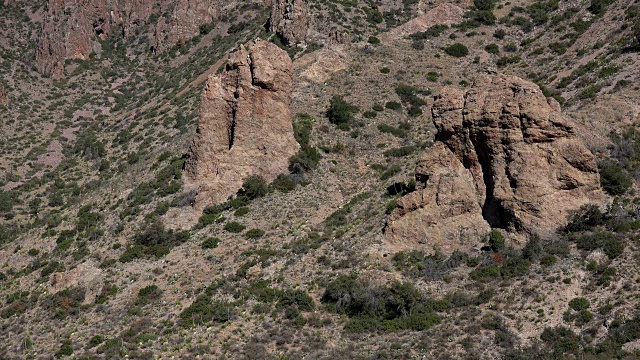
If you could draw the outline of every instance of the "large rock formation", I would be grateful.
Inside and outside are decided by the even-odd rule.
[[[305,41],[307,30],[307,9],[306,0],[275,0],[273,4],[268,24],[269,31],[275,32],[281,39],[285,45],[291,46],[303,44]]]
[[[210,23],[222,15],[225,11],[237,5],[241,1],[205,0],[124,0],[119,1],[107,0],[48,0],[46,12],[41,33],[38,38],[36,57],[36,65],[41,72],[51,74],[54,79],[64,76],[64,62],[68,59],[87,59],[94,49],[97,39],[105,39],[113,32],[125,38],[135,35],[136,30],[148,24],[150,27],[147,35],[154,49],[163,50],[190,39],[199,34],[200,25]],[[264,3],[263,1],[256,0],[251,2]]]
[[[189,153],[185,171],[185,186],[199,191],[196,202],[198,208],[211,204],[223,202],[240,188],[245,177],[258,174],[270,182],[279,174],[287,172],[289,158],[297,152],[299,147],[293,135],[292,118],[289,105],[292,88],[292,63],[287,53],[272,43],[259,40],[246,48],[242,47],[231,56],[222,74],[209,77],[203,93],[197,132]]]
[[[417,190],[401,199],[390,218],[388,233],[392,242],[413,247],[420,243],[438,247],[446,252],[476,244],[490,227],[501,228],[511,231],[536,233],[544,237],[549,236],[566,221],[567,213],[585,204],[603,202],[604,196],[600,189],[599,176],[595,159],[575,133],[572,120],[562,115],[556,101],[546,98],[535,84],[512,76],[495,75],[479,81],[469,91],[447,86],[436,99],[432,109],[433,120],[437,129],[436,142],[420,159],[416,168]]]

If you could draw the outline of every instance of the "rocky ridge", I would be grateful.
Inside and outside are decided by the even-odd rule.
[[[293,135],[292,118],[289,106],[292,89],[292,63],[287,53],[272,43],[260,40],[240,49],[231,55],[224,71],[219,75],[213,75],[208,79],[203,93],[197,132],[189,152],[185,170],[186,174],[185,187],[198,190],[197,207],[223,202],[241,187],[244,179],[251,175],[260,175],[270,182],[280,174],[287,172],[289,158],[297,152],[299,147]]]
[[[560,113],[560,108],[555,100],[546,98],[537,85],[513,76],[493,75],[480,80],[467,91],[447,86],[436,98],[432,110],[433,121],[437,130],[436,143],[423,154],[416,167],[417,190],[400,199],[389,220],[388,233],[391,242],[403,246],[414,247],[426,244],[448,253],[475,245],[490,228],[500,228],[515,232],[536,233],[544,237],[549,236],[564,223],[568,213],[588,203],[603,203],[604,196],[600,189],[599,176],[595,158],[575,133],[573,121]]]

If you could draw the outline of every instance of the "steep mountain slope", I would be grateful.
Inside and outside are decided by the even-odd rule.
[[[53,1],[0,1],[0,166],[0,358],[341,358],[620,358],[637,356],[637,268],[639,216],[634,193],[638,176],[638,36],[640,5],[627,1],[426,2],[409,0],[361,1]],[[432,178],[425,157],[442,145],[441,100],[447,93],[489,92],[499,98],[473,117],[461,110],[464,126],[453,135],[478,142],[490,119],[503,128],[518,118],[523,131],[569,131],[558,118],[572,118],[571,138],[587,166],[548,143],[537,144],[536,155],[497,136],[489,142],[501,159],[518,156],[528,167],[520,172],[535,178],[532,162],[571,163],[585,171],[593,205],[560,217],[584,202],[563,166],[544,166],[561,184],[562,205],[527,206],[516,190],[512,199],[540,220],[533,229],[490,220],[470,241],[448,249],[434,247],[442,238],[398,242],[389,237],[401,206],[421,192]],[[276,166],[255,165],[255,176],[238,180],[220,196],[201,197],[187,173],[195,151],[199,162],[210,167],[214,146],[230,147],[237,131],[249,134],[248,149],[284,145]],[[291,97],[277,93],[246,50],[257,38],[272,42],[291,56]],[[511,112],[513,85],[487,86],[486,77],[504,78],[496,72],[517,76],[548,105],[544,125],[524,126],[536,116]],[[468,148],[446,150],[460,156],[458,188],[440,192],[438,200],[455,210],[471,197],[487,194],[472,177]],[[293,124],[289,126],[235,129],[235,119],[248,119],[247,124]],[[455,234],[459,224],[436,222],[429,225]],[[496,179],[508,179],[510,166],[494,166]],[[250,70],[240,87],[231,80],[241,80],[240,63]],[[207,116],[207,98],[220,104]],[[525,184],[545,183],[544,179],[517,179]],[[260,108],[275,96],[280,106]],[[279,109],[272,117],[260,110]],[[242,99],[242,117],[235,113]],[[598,177],[607,195],[599,193]],[[228,86],[214,86],[222,78]]]

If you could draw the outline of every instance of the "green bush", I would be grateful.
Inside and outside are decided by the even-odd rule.
[[[468,55],[469,51],[467,47],[463,44],[460,43],[456,43],[444,48],[444,52],[449,55],[455,57],[464,57]]]
[[[426,103],[423,99],[418,96],[418,94],[426,95],[430,93],[429,91],[422,91],[412,86],[406,85],[400,85],[395,88],[395,93],[399,96],[403,103],[407,103],[413,107],[418,107],[426,105]]]
[[[368,43],[371,44],[376,45],[381,43],[380,39],[375,36],[370,36],[368,39]]]
[[[417,117],[422,115],[423,113],[423,112],[420,107],[413,106],[408,109],[408,115],[412,117]]]
[[[601,184],[605,191],[612,195],[623,195],[632,185],[632,179],[626,170],[620,166],[606,162],[600,164],[600,176]]]
[[[201,248],[206,249],[212,249],[217,247],[220,241],[218,238],[214,237],[209,237],[200,244]]]
[[[386,103],[385,106],[387,109],[396,110],[402,109],[401,108],[401,104],[397,102],[393,101],[390,101]]]
[[[232,233],[239,233],[243,231],[246,227],[246,226],[238,222],[232,221],[233,222],[229,222],[224,225],[224,230],[225,230]]]
[[[505,239],[501,232],[498,230],[494,229],[493,228],[487,238],[487,245],[495,252],[499,252],[505,249]]]
[[[485,51],[491,54],[498,54],[500,50],[498,45],[494,43],[485,46]]]
[[[588,300],[582,297],[578,297],[571,300],[570,299],[569,306],[570,308],[576,311],[587,310],[590,306],[590,304]]]
[[[255,229],[250,229],[250,230],[246,232],[246,238],[251,239],[256,239],[261,237],[265,235],[265,231],[261,229],[257,228],[253,228]]]
[[[248,207],[240,207],[234,212],[234,216],[238,217],[243,216],[249,213],[249,211],[250,211]]]
[[[354,118],[354,114],[359,111],[358,107],[349,103],[345,101],[343,97],[338,95],[334,95],[330,101],[330,106],[327,112],[327,116],[332,124],[337,125],[339,129],[344,130],[348,130]]]
[[[289,192],[295,190],[297,183],[293,180],[291,176],[287,174],[281,174],[272,182],[271,187],[282,192]]]
[[[412,154],[418,150],[419,149],[415,146],[411,145],[410,146],[406,146],[398,148],[391,149],[384,152],[385,157],[404,157]]]
[[[244,179],[242,187],[238,192],[239,195],[251,200],[267,195],[269,191],[268,183],[266,181],[262,176],[256,175],[252,175]]]

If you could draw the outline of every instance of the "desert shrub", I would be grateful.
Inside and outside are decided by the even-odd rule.
[[[385,106],[387,109],[396,110],[402,109],[401,108],[401,104],[397,102],[393,101],[390,101],[386,103]]]
[[[455,57],[464,57],[468,55],[469,53],[468,49],[464,44],[458,43],[456,43],[451,45],[444,48],[444,52],[449,55]]]
[[[78,314],[85,296],[85,288],[73,287],[62,290],[54,294],[48,296],[42,303],[42,307],[46,310],[56,319],[62,319],[68,316],[74,316]]]
[[[384,133],[388,133],[393,135],[397,137],[403,138],[407,136],[407,134],[405,130],[398,128],[385,124],[379,124],[377,127],[380,132]]]
[[[606,214],[605,214],[595,205],[584,205],[578,210],[569,215],[569,221],[565,228],[565,232],[576,232],[589,230],[597,226],[604,225],[607,220]]]
[[[620,195],[625,193],[632,185],[632,179],[624,168],[618,165],[606,162],[600,164],[600,178],[602,186],[610,195]]]
[[[493,34],[494,37],[498,39],[503,39],[506,35],[506,31],[503,29],[496,29]]]
[[[371,44],[376,45],[381,43],[380,39],[375,36],[370,36],[368,39],[368,43]]]
[[[413,106],[408,109],[408,115],[412,117],[417,117],[422,115],[423,113],[422,109],[421,108],[416,106]]]
[[[486,51],[491,54],[498,54],[499,52],[499,47],[497,44],[493,43],[486,46],[485,47],[485,51]]]
[[[136,301],[136,305],[144,305],[157,300],[162,296],[162,290],[158,288],[158,286],[154,284],[141,288],[138,292],[138,297]]]
[[[402,171],[402,169],[399,165],[395,164],[394,164],[384,171],[379,175],[380,180],[384,181],[389,179],[398,173]]]
[[[434,302],[424,300],[423,296],[412,284],[396,282],[387,287],[373,287],[354,276],[341,275],[328,284],[321,300],[325,303],[331,305],[336,312],[345,314],[351,318],[345,326],[345,330],[352,332],[369,332],[378,330],[395,331],[406,329],[420,331],[425,330],[440,322],[440,317],[435,313]]]
[[[382,74],[386,74],[390,73],[390,69],[387,67],[382,67],[384,68],[380,68],[379,70]]]
[[[446,26],[448,25],[434,25],[429,28],[425,31],[423,32],[419,32],[409,35],[409,39],[410,38],[414,40],[425,40],[433,37],[437,37],[439,36],[450,27]]]
[[[358,107],[349,103],[345,101],[343,97],[338,95],[334,95],[330,101],[330,106],[327,112],[327,116],[330,122],[338,126],[339,129],[344,130],[348,130],[354,118],[354,114],[359,111]]]
[[[395,88],[396,93],[404,103],[407,103],[413,107],[419,107],[427,104],[423,99],[418,96],[418,94],[428,95],[430,92],[426,91],[422,91],[412,86],[406,85],[400,85]]]
[[[294,174],[300,174],[306,171],[312,170],[316,168],[321,156],[317,149],[310,145],[310,138],[312,127],[313,117],[306,114],[297,114],[294,123],[294,135],[301,147],[297,154],[289,159],[289,171]],[[287,188],[286,181],[294,179],[290,177],[287,179],[279,177],[274,182],[281,186],[281,190],[291,187],[290,181]]]
[[[220,241],[218,238],[214,237],[210,237],[206,239],[201,243],[201,248],[205,249],[209,249],[216,248],[218,245]]]
[[[238,217],[246,215],[250,211],[248,207],[240,207],[234,212],[234,216]]]
[[[587,310],[590,306],[589,301],[586,299],[582,297],[578,297],[571,300],[570,299],[569,306],[570,308],[576,311]]]
[[[267,195],[269,191],[268,183],[266,181],[262,176],[256,175],[251,175],[244,180],[242,187],[238,192],[238,195],[247,198],[248,200],[252,200]]]
[[[247,234],[245,234],[248,239],[256,239],[261,237],[264,236],[265,232],[264,230],[257,228],[253,228],[255,229],[250,229],[250,230],[245,233]]]
[[[377,112],[375,111],[371,110],[369,111],[365,111],[363,114],[364,117],[369,119],[374,118],[377,116]]]
[[[194,302],[179,315],[183,326],[192,326],[205,324],[211,322],[223,323],[232,320],[235,316],[235,310],[236,304],[227,302],[213,301],[210,296],[203,294],[198,296]]]
[[[573,353],[579,350],[581,345],[578,335],[568,328],[562,327],[551,328],[547,327],[543,331],[540,337],[543,342],[553,350],[554,358],[563,358],[565,354]]]
[[[486,240],[487,244],[493,251],[498,252],[502,251],[505,247],[505,239],[501,232],[499,231],[500,230],[492,229]]]
[[[297,184],[293,178],[290,175],[286,174],[280,174],[271,184],[270,186],[275,189],[285,193],[288,192],[292,191],[296,188]]]
[[[13,193],[4,191],[0,189],[0,212],[3,213],[7,213],[11,211],[12,210],[14,205],[15,205],[16,199],[15,195]]]
[[[243,231],[246,227],[246,226],[238,222],[233,221],[226,223],[224,226],[224,230],[225,230],[232,233],[239,233]]]
[[[406,146],[398,148],[391,149],[384,152],[385,157],[404,157],[412,154],[418,150],[417,146],[412,145],[408,145],[410,146]]]
[[[582,250],[591,251],[601,248],[608,257],[612,259],[622,255],[624,248],[624,242],[618,239],[618,237],[613,233],[605,231],[595,232],[596,233],[582,235],[576,238],[577,247]]]
[[[508,65],[517,63],[521,61],[521,57],[519,55],[515,55],[513,56],[505,56],[500,58],[495,64],[499,67],[504,67]]]
[[[133,243],[128,246],[125,251],[120,257],[120,262],[126,262],[131,261],[137,258],[150,258],[152,257],[159,258],[169,253],[172,248],[188,240],[190,235],[188,231],[180,231],[166,230],[162,221],[157,220],[144,224],[134,236]]]

